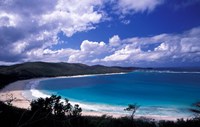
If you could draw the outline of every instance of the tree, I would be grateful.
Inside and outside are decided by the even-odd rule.
[[[133,119],[134,121],[135,113],[139,107],[139,105],[135,104],[129,104],[127,108],[123,109],[126,111],[132,111],[131,117],[132,121]]]
[[[135,114],[137,110],[139,107],[139,105],[135,104],[129,104],[127,108],[123,109],[126,111],[132,111],[131,118],[133,126],[134,127],[136,126],[134,120]]]
[[[65,102],[62,102],[61,100],[61,96],[53,95],[51,97],[43,98],[38,98],[37,100],[33,100],[31,103],[31,111],[34,112],[38,112],[54,114],[56,116],[62,117],[69,116],[80,116],[82,111],[82,109],[78,106],[80,105],[75,104],[74,107],[70,104],[68,99],[65,99]]]
[[[80,105],[76,104],[74,105],[73,116],[80,116],[82,111],[82,109],[78,106]]]

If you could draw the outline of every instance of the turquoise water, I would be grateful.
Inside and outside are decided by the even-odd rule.
[[[54,93],[60,95],[64,98],[67,98],[73,101],[84,103],[90,105],[98,105],[97,108],[103,106],[107,105],[115,107],[119,110],[118,106],[121,107],[125,107],[129,104],[133,104],[136,103],[141,106],[139,113],[143,114],[147,113],[153,115],[184,115],[193,115],[189,112],[188,108],[190,108],[193,103],[200,101],[200,73],[188,73],[154,72],[133,72],[125,74],[110,75],[92,76],[73,78],[58,78],[41,81],[37,87],[37,89],[41,90],[43,93],[50,94]],[[98,112],[99,111],[110,111],[107,109],[99,108]],[[110,110],[112,113],[113,108]]]

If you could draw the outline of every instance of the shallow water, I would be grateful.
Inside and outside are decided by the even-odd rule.
[[[102,112],[124,113],[124,108],[129,104],[133,104],[137,103],[140,107],[140,110],[138,110],[137,114],[142,115],[155,115],[166,116],[189,117],[193,114],[188,110],[194,102],[200,101],[200,73],[187,73],[157,72],[140,72],[138,71],[125,74],[107,75],[95,76],[91,76],[72,78],[60,78],[50,79],[42,81],[35,88],[46,94],[52,94],[52,93],[60,95],[64,98],[68,98],[72,101],[81,103],[83,108],[87,110]]]

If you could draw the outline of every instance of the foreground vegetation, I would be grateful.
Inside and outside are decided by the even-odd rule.
[[[81,116],[82,109],[77,105],[71,105],[66,98],[64,103],[60,101],[61,97],[53,95],[49,98],[40,98],[31,102],[31,106],[30,110],[23,109],[17,108],[12,106],[12,102],[8,100],[7,104],[0,102],[0,126],[3,127],[200,127],[200,103],[195,104],[195,108],[190,110],[196,113],[196,117],[193,119],[184,120],[182,119],[175,121],[155,121],[151,119],[141,118],[136,120],[134,117],[136,110],[140,107],[137,105],[129,105],[125,110],[131,112],[131,116],[127,117],[117,118],[112,118],[114,117],[104,115],[100,117],[92,116]],[[108,67],[96,65],[97,66],[89,66],[81,64],[55,63],[33,62],[35,63],[27,63],[10,66],[0,66],[0,88],[1,88],[10,83],[19,80],[25,79],[45,77],[66,76],[76,75],[91,74],[111,73],[126,72],[132,71],[134,68]]]
[[[142,118],[138,119],[134,119],[134,114],[138,107],[137,105],[129,105],[127,109],[125,110],[132,111],[132,115],[130,117],[114,118],[113,117],[104,115],[100,117],[94,116],[81,116],[82,109],[76,103],[73,107],[66,98],[64,103],[60,101],[61,97],[60,96],[52,95],[51,97],[47,98],[40,98],[31,102],[31,106],[30,110],[21,109],[14,107],[13,108],[10,104],[8,105],[2,102],[0,102],[0,126],[3,127],[200,127],[200,117],[197,117],[193,119],[184,120],[182,119],[175,121],[155,121],[150,119]],[[195,112],[199,112],[198,108],[195,108]]]

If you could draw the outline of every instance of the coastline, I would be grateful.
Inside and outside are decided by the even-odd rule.
[[[4,88],[0,90],[0,100],[2,101],[6,101],[11,96],[8,96],[12,94],[14,98],[16,98],[12,103],[13,106],[20,108],[30,109],[30,106],[31,98],[29,98],[26,96],[24,96],[24,92],[26,91],[30,91],[30,87],[28,90],[26,85],[32,82],[36,82],[48,79],[61,78],[74,78],[90,76],[107,75],[114,75],[112,74],[98,74],[96,75],[86,75],[68,76],[64,76],[49,78],[42,78],[25,80],[17,81],[8,85]],[[89,116],[101,116],[107,114],[105,115],[111,116],[116,118],[121,117],[127,116],[127,114],[120,114],[104,112],[101,112],[90,110],[86,111],[84,111],[83,110],[82,115]],[[178,117],[174,116],[169,116],[151,115],[147,115],[141,116],[143,115],[137,115],[136,118],[139,118],[144,117],[149,119],[160,120],[166,120],[175,121],[179,118]],[[113,73],[116,74],[125,74],[123,73]],[[77,102],[79,104],[81,108],[81,103]],[[76,102],[71,103],[73,104],[76,103]],[[184,119],[186,119],[185,117]]]
[[[26,88],[26,85],[30,82],[35,80],[36,79],[31,79],[29,80],[23,80],[17,81],[13,83],[9,84],[2,89],[0,91],[0,100],[4,102],[8,100],[8,99],[12,99],[11,95],[12,96],[14,97],[12,98],[16,98],[12,101],[12,105],[19,108],[29,109],[30,107],[30,101],[22,95]]]
[[[24,95],[24,92],[32,90],[29,87],[27,90],[27,85],[31,83],[32,82],[39,82],[43,80],[63,78],[77,78],[82,77],[95,76],[108,75],[125,74],[127,73],[123,72],[120,72],[122,73],[115,73],[97,74],[80,75],[70,76],[62,76],[46,78],[37,78],[24,80],[20,80],[9,84],[4,87],[5,88],[0,89],[0,101],[5,102],[10,99],[13,99],[12,104],[14,106],[19,108],[28,109],[30,108],[30,105],[32,98],[30,98]],[[86,115],[92,115],[90,111],[86,112]],[[102,116],[98,113],[94,113],[98,116]],[[46,95],[45,95],[42,97],[46,97]]]

